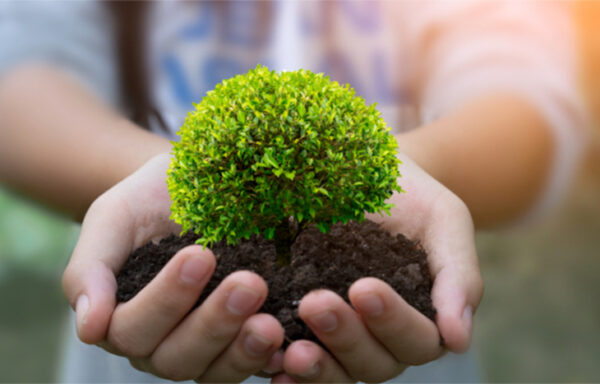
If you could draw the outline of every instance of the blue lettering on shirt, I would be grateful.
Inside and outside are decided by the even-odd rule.
[[[177,103],[186,110],[195,102],[199,101],[204,94],[224,79],[244,72],[261,62],[268,65],[272,58],[262,57],[261,52],[269,42],[267,33],[261,33],[266,27],[259,24],[264,21],[260,13],[264,9],[255,1],[232,1],[224,5],[211,2],[197,3],[197,17],[189,24],[182,26],[178,34],[184,46],[162,52],[161,67],[165,72],[172,94]],[[367,49],[365,53],[370,73],[360,75],[355,55],[332,48],[317,60],[316,70],[324,73],[342,84],[349,83],[355,90],[357,95],[364,97],[367,102],[377,102],[385,105],[396,104],[403,95],[398,85],[390,80],[391,71],[400,70],[392,67],[391,59],[382,48]],[[336,18],[343,17],[346,23],[364,36],[375,38],[380,31],[381,9],[377,1],[336,1],[329,3],[318,3],[317,12],[307,12],[308,7],[299,7],[301,32],[304,39],[317,34],[314,38],[319,39],[327,33],[332,33],[328,25],[333,14]],[[185,58],[177,53],[193,48],[195,44],[216,38],[219,27],[223,29],[222,40],[210,43],[205,55],[200,56],[195,63],[188,63],[184,66],[182,62]],[[192,84],[191,79],[196,77],[185,71],[194,71],[199,77],[198,83]],[[268,26],[271,31],[275,21],[271,19]],[[218,10],[221,5],[225,13]],[[278,14],[272,9],[272,15]]]
[[[161,65],[167,76],[172,87],[171,88],[176,101],[182,106],[189,108],[192,104],[192,102],[197,102],[198,100],[193,93],[190,87],[190,83],[186,78],[185,72],[178,58],[177,58],[171,53],[167,53],[161,61]]]

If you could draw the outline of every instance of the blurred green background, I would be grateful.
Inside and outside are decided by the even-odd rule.
[[[510,231],[478,234],[477,245],[485,287],[484,298],[475,319],[475,346],[478,350],[481,365],[486,379],[493,382],[600,382],[600,266],[600,146],[596,144],[590,151],[581,172],[564,205],[533,227],[511,229]]]
[[[600,368],[598,364],[600,353],[600,251],[600,151],[598,146],[590,154],[564,206],[533,227],[478,234],[477,243],[486,290],[483,301],[475,319],[475,348],[486,382],[600,382]],[[78,226],[0,189],[0,368],[0,382],[49,382],[55,380],[61,357],[61,336],[70,325],[67,320],[68,307],[60,292],[60,276],[77,237]]]
[[[17,197],[0,187],[0,382],[48,382],[54,380],[60,360],[61,337],[66,325],[68,305],[61,292],[60,283],[61,272],[65,266],[78,234],[78,226],[66,219],[57,216]]]

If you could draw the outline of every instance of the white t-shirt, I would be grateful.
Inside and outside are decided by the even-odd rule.
[[[401,105],[410,105],[406,80],[410,78],[405,55],[405,35],[397,31],[402,21],[390,22],[383,18],[391,3],[375,2],[334,2],[285,1],[272,3],[253,1],[236,2],[230,7],[212,2],[190,3],[178,3],[161,1],[151,11],[150,60],[154,65],[151,78],[156,81],[153,96],[170,129],[174,132],[182,123],[193,102],[197,102],[221,80],[247,71],[260,63],[277,71],[303,68],[324,73],[340,83],[349,83],[368,103],[376,102],[389,126],[395,127]],[[225,30],[217,25],[228,26]]]
[[[577,69],[573,31],[567,2],[438,1],[388,1],[284,1],[269,3],[258,1],[230,2],[230,6],[211,2],[189,3],[162,1],[155,4],[150,15],[149,59],[154,86],[152,95],[171,132],[176,131],[195,102],[199,102],[205,93],[223,79],[245,72],[260,63],[276,70],[292,70],[302,68],[324,73],[342,84],[348,83],[369,103],[374,103],[393,132],[405,131],[437,117],[480,94],[496,90],[513,91],[528,99],[548,121],[556,143],[551,175],[543,194],[528,216],[538,216],[558,199],[569,182],[582,142],[584,119],[577,89]]]

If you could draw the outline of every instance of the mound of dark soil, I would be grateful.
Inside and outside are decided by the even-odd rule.
[[[297,307],[303,296],[313,289],[325,288],[335,292],[348,301],[347,290],[352,283],[362,277],[376,277],[388,283],[410,304],[433,321],[436,312],[432,305],[430,295],[432,283],[427,263],[427,255],[420,245],[400,234],[394,237],[371,221],[365,221],[361,223],[335,224],[327,235],[312,226],[300,233],[291,248],[291,262],[289,266],[278,265],[274,243],[258,236],[242,242],[236,246],[228,246],[223,242],[211,247],[218,260],[216,270],[198,301],[199,306],[227,275],[238,270],[251,270],[261,275],[268,284],[269,295],[260,311],[275,315],[286,331],[286,345],[292,340],[305,339],[317,341],[315,336],[298,316]],[[172,235],[155,244],[150,242],[134,251],[124,265],[117,279],[118,283],[117,299],[122,302],[130,299],[148,283],[178,250],[195,242],[198,237],[192,233],[181,237]]]

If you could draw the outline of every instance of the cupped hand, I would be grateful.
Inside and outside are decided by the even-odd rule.
[[[299,315],[329,350],[330,354],[316,344],[305,340],[296,341],[287,348],[283,358],[284,373],[274,377],[272,382],[345,382],[349,381],[380,382],[396,377],[408,366],[423,364],[438,358],[447,350],[458,352],[467,351],[470,342],[472,326],[472,316],[480,301],[483,291],[474,242],[474,228],[468,208],[459,198],[407,158],[401,156],[403,163],[401,170],[403,176],[399,181],[406,193],[392,195],[391,201],[394,205],[390,216],[369,215],[369,219],[379,223],[392,234],[403,233],[412,239],[418,239],[428,253],[428,261],[433,282],[432,300],[437,312],[434,323],[408,304],[387,284],[375,278],[364,278],[355,282],[348,291],[352,307],[333,292],[324,290],[312,292],[303,298],[299,307]]]
[[[165,179],[170,155],[164,154],[153,158],[137,171],[98,198],[89,209],[83,222],[80,237],[63,277],[63,287],[66,297],[76,311],[76,324],[79,337],[84,342],[99,345],[110,352],[127,357],[133,366],[161,377],[174,380],[193,379],[197,381],[240,381],[262,369],[276,371],[281,368],[281,355],[277,352],[283,341],[283,331],[278,321],[270,315],[256,313],[267,296],[267,285],[258,275],[244,271],[235,273],[227,277],[198,308],[191,310],[215,269],[215,258],[211,252],[195,245],[184,248],[174,256],[152,282],[127,303],[116,303],[116,275],[130,253],[136,248],[150,241],[181,230],[169,220],[170,201]]]

